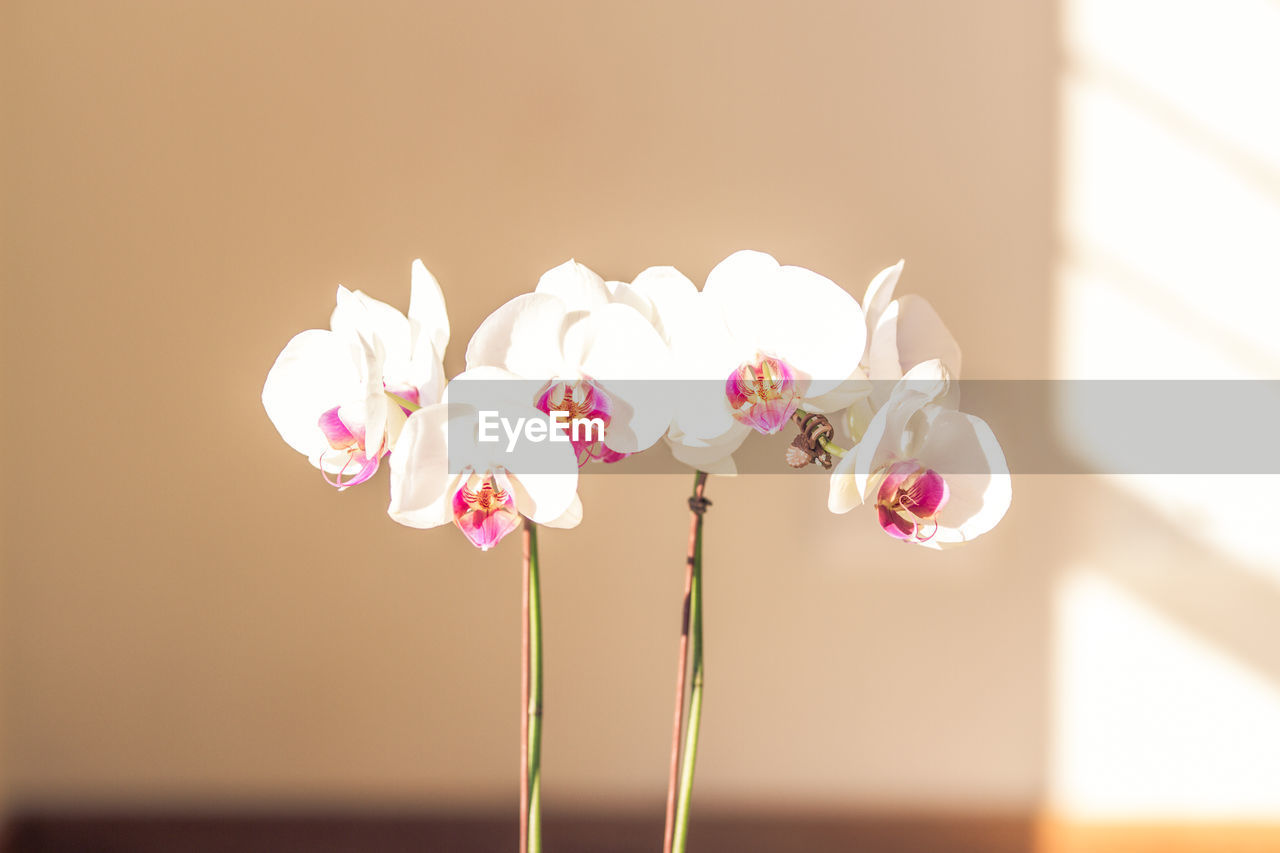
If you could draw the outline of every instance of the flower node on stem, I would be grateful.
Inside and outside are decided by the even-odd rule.
[[[831,454],[825,445],[834,435],[834,428],[823,414],[797,412],[791,417],[800,430],[788,448],[786,458],[789,465],[796,468],[803,467],[814,462],[821,464],[826,469],[830,469],[833,463]]]

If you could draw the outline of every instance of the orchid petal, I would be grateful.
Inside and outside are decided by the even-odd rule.
[[[838,462],[833,470],[829,484],[828,507],[832,513],[844,514],[863,503],[863,494],[853,473],[855,468],[855,454],[847,453]]]
[[[360,291],[351,291],[340,285],[337,290],[336,304],[330,320],[330,326],[333,331],[350,338],[361,336],[369,340],[377,339],[381,343],[383,359],[392,363],[397,367],[407,366],[413,350],[410,322],[397,309]]]
[[[577,480],[577,463],[570,449],[569,456],[574,473],[560,474],[553,473],[511,474],[511,480],[515,492],[517,509],[523,515],[540,524],[555,522],[571,509],[576,498]]]
[[[736,475],[737,471],[732,455],[743,443],[751,431],[747,426],[734,422],[731,428],[722,436],[714,442],[695,442],[674,429],[667,435],[667,442],[672,454],[677,460],[688,466],[711,474],[728,475]]]
[[[578,319],[566,329],[563,346],[566,364],[577,364],[580,374],[598,384],[609,396],[613,409],[608,431],[608,447],[628,454],[646,449],[658,441],[670,426],[673,411],[671,390],[666,382],[670,369],[670,351],[649,322],[630,307],[615,303]]]
[[[429,339],[436,353],[442,356],[446,350],[450,339],[450,326],[443,293],[436,279],[428,270],[420,259],[415,259],[411,268],[411,290],[408,314],[408,319],[411,324],[417,324],[419,335]]]
[[[948,500],[935,516],[940,528],[933,542],[947,544],[971,540],[993,528],[1005,514],[1011,502],[1011,479],[1003,452],[989,426],[980,418],[957,411],[931,407],[931,418],[918,454],[920,461],[945,477],[949,491]]]
[[[817,396],[840,385],[857,367],[866,343],[865,319],[854,298],[829,279],[809,270],[794,266],[780,267],[772,257],[754,252],[739,252],[722,262],[710,274],[703,292],[715,301],[732,338],[758,352],[784,360],[810,381],[805,396]]]
[[[898,300],[896,332],[897,358],[900,370],[904,372],[913,366],[929,359],[939,359],[953,377],[960,377],[961,355],[960,347],[930,303],[922,297],[907,294]]]
[[[319,418],[324,412],[344,402],[343,395],[359,388],[359,376],[346,343],[331,331],[309,330],[296,335],[280,353],[268,374],[261,394],[264,408],[283,439],[294,449],[308,457],[318,467],[320,458],[329,447],[325,435],[318,427]]]
[[[525,377],[547,379],[559,375],[563,365],[559,342],[567,311],[564,302],[549,293],[530,293],[518,296],[506,303],[484,320],[471,339],[466,354],[466,367],[491,366],[502,367]]]
[[[450,474],[448,438],[449,405],[437,404],[419,410],[408,418],[400,434],[400,439],[389,461],[391,476],[391,497],[388,513],[395,521],[410,527],[428,528],[450,523],[453,519],[452,501],[461,479],[460,474]]]
[[[596,310],[610,303],[610,293],[602,278],[585,266],[572,259],[542,274],[535,289],[535,293],[552,295],[560,299],[568,310]]]
[[[905,264],[905,260],[900,260],[895,264],[886,268],[876,275],[868,286],[862,304],[866,317],[866,325],[869,330],[873,330],[878,326],[881,316],[893,299],[896,286]]]
[[[654,315],[651,319],[661,335],[670,342],[684,323],[691,321],[692,302],[700,296],[694,283],[672,266],[656,266],[645,269],[633,281],[630,286],[631,291],[646,299],[652,307]]]
[[[634,309],[652,325],[656,327],[658,316],[653,303],[629,284],[624,282],[607,282],[610,295],[611,303],[625,305]]]
[[[566,529],[575,527],[579,525],[583,516],[583,505],[576,492],[568,509],[558,517],[552,520],[539,522],[546,527]]]
[[[884,506],[877,506],[878,522],[884,531],[895,538],[906,541],[916,541],[916,524],[901,516]]]

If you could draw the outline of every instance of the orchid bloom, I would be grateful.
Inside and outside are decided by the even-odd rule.
[[[842,514],[862,503],[874,503],[881,528],[896,539],[934,547],[971,540],[994,527],[1007,511],[1011,500],[1011,482],[1003,451],[986,422],[953,408],[954,392],[947,371],[937,359],[914,367],[896,386],[888,401],[875,415],[858,445],[844,456],[831,474],[829,509]]]
[[[650,447],[662,437],[670,422],[671,402],[663,396],[661,383],[669,374],[669,350],[650,319],[650,307],[626,286],[615,283],[612,291],[599,276],[573,260],[544,273],[534,292],[516,297],[492,313],[475,332],[466,351],[468,372],[481,367],[501,368],[515,378],[541,382],[528,401],[545,414],[555,411],[569,411],[572,417],[597,418],[605,422],[604,438],[572,441],[580,466],[590,461],[614,462]]]
[[[329,330],[307,330],[292,338],[269,371],[262,395],[265,410],[285,441],[308,458],[339,491],[369,480],[378,469],[381,459],[394,447],[407,416],[414,408],[438,400],[444,385],[442,357],[449,338],[449,325],[442,290],[420,260],[413,262],[409,316],[363,293],[339,286]]]
[[[936,358],[953,378],[960,378],[961,354],[959,346],[931,304],[921,296],[907,295],[895,298],[894,293],[905,263],[900,260],[897,264],[884,269],[869,283],[863,302],[866,315],[868,342],[862,366],[870,379],[896,382],[913,366]]]
[[[771,256],[755,251],[739,251],[713,268],[701,292],[676,272],[663,267],[633,282],[631,290],[652,301],[657,319],[670,337],[673,359],[683,377],[702,380],[685,388],[678,401],[668,439],[677,458],[704,471],[733,473],[732,454],[752,430],[768,435],[779,431],[799,407],[818,412],[832,410],[824,397],[839,387],[856,368],[865,346],[865,321],[856,300],[832,281],[805,268],[781,265]]]
[[[468,403],[448,402],[422,408],[410,415],[401,433],[396,452],[391,455],[391,500],[388,513],[395,521],[414,528],[431,528],[452,522],[476,548],[487,551],[519,526],[522,515],[544,526],[568,528],[580,523],[583,508],[576,492],[578,466],[570,445],[563,442],[522,443],[518,452],[503,453],[501,445],[480,441],[478,409]],[[503,416],[544,419],[546,415],[528,406],[505,406]]]
[[[876,275],[869,284],[862,303],[865,311],[868,337],[866,350],[851,383],[863,385],[867,393],[849,399],[843,425],[855,442],[859,440],[878,408],[885,403],[897,381],[914,366],[930,360],[938,360],[952,378],[960,378],[961,351],[956,341],[928,301],[917,295],[893,296],[905,262],[901,260]]]

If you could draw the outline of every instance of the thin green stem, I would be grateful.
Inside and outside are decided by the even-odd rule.
[[[692,572],[689,594],[692,671],[692,680],[685,742],[681,757],[680,782],[673,840],[673,853],[684,853],[686,847],[694,776],[699,739],[704,677],[702,557],[703,512],[696,510],[692,554]],[[698,471],[694,489],[695,498],[700,501],[707,474]]]
[[[539,567],[536,524],[527,518],[524,523],[524,547],[522,691],[522,754],[520,850],[524,853],[541,853],[540,765],[542,714],[542,657]]]
[[[540,583],[536,525],[530,521],[531,547],[530,576],[530,654],[532,674],[532,688],[529,707],[530,727],[529,738],[530,764],[529,853],[541,853],[541,780],[540,771],[543,688],[542,641],[540,606]]]

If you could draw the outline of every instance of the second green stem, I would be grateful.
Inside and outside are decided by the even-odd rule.
[[[703,589],[702,584],[702,540],[703,514],[699,512],[696,520],[694,536],[692,581],[690,587],[690,622],[692,673],[688,716],[685,741],[681,757],[680,779],[672,853],[684,853],[686,847],[694,776],[699,738],[704,676],[702,614]],[[695,497],[700,499],[707,475],[699,471],[695,483]]]

